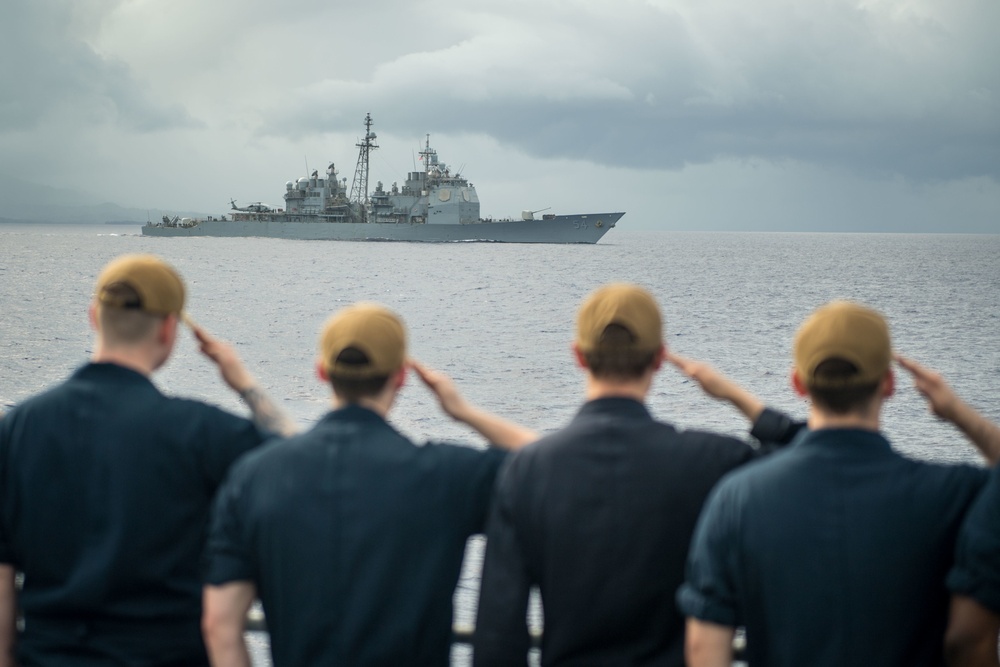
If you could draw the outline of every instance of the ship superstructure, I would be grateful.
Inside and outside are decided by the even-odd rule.
[[[430,134],[419,154],[423,169],[410,172],[401,188],[394,182],[387,191],[380,181],[371,193],[368,187],[370,154],[378,148],[370,114],[365,117],[365,137],[358,142],[359,156],[351,191],[332,162],[322,177],[315,170],[308,176],[286,183],[285,209],[275,209],[258,202],[240,208],[233,201],[230,217],[179,220],[165,218],[161,224],[146,223],[142,234],[157,236],[260,236],[307,239],[432,241],[485,241],[559,243],[596,243],[625,213],[570,215],[545,215],[537,221],[533,211],[524,211],[519,219],[494,220],[481,218],[479,199],[474,186],[458,172],[453,173],[430,145]]]
[[[409,172],[402,189],[394,183],[389,191],[385,190],[382,183],[378,183],[369,200],[374,222],[386,223],[437,224],[477,224],[480,220],[480,203],[474,186],[459,174],[452,174],[448,166],[439,161],[437,152],[431,148],[428,134],[425,146],[419,154],[425,170]]]

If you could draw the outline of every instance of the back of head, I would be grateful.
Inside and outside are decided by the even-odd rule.
[[[576,343],[585,360],[590,373],[597,379],[617,381],[637,380],[654,366],[662,346],[663,324],[659,307],[650,293],[634,284],[613,283],[598,289],[586,299],[578,311]]]
[[[98,277],[95,289],[99,330],[104,343],[114,345],[133,345],[149,337],[163,318],[171,314],[179,316],[184,307],[185,297],[185,287],[178,273],[170,266],[154,255],[123,255],[107,265]]]
[[[816,310],[801,326],[796,336],[794,346],[795,372],[817,407],[835,414],[847,414],[863,408],[869,404],[890,367],[892,355],[888,325],[880,313],[864,306],[846,301],[834,301]]]
[[[344,402],[352,403],[364,398],[374,397],[383,390],[389,378],[404,366],[406,358],[406,333],[402,320],[391,311],[377,304],[360,303],[345,308],[334,314],[323,327],[319,342],[321,362],[336,395]]]

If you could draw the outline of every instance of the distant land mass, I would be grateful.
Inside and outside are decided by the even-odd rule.
[[[186,217],[204,217],[201,213],[186,211],[129,208],[110,202],[103,202],[96,198],[73,190],[31,183],[14,177],[0,175],[0,223],[48,223],[71,224],[119,223],[144,224],[146,220],[159,221],[164,215]]]

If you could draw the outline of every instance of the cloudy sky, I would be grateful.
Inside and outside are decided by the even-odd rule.
[[[427,133],[443,159],[476,184],[485,214],[500,216],[549,207],[561,213],[627,210],[621,226],[633,229],[955,231],[1000,232],[1000,7],[998,0],[365,0],[4,0],[0,13],[0,176],[66,188],[125,206],[222,213],[230,198],[281,205],[285,182],[334,161],[350,180],[365,113],[372,113],[380,147],[372,161],[372,181],[402,181]]]

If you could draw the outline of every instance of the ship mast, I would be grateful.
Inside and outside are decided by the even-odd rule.
[[[370,152],[379,147],[375,141],[377,135],[371,131],[372,121],[371,115],[367,112],[365,120],[366,133],[364,139],[355,145],[359,148],[358,160],[351,189],[350,200],[359,204],[362,216],[366,217],[369,200],[369,162]]]
[[[429,141],[429,132],[426,136],[425,147],[419,154],[424,164],[425,173],[429,174],[431,165],[431,156],[434,151],[430,148]]]

